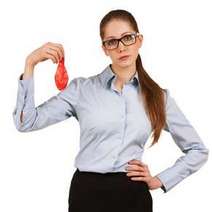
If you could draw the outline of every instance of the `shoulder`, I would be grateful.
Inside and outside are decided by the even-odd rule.
[[[99,78],[98,79],[98,74],[94,75],[92,75],[88,77],[84,77],[82,76],[76,77],[70,80],[69,85],[68,83],[68,87],[77,89],[84,88],[88,88],[86,87],[98,84]]]
[[[166,102],[170,101],[170,100],[174,99],[172,95],[172,92],[169,90],[171,89],[165,88],[163,89],[162,89],[164,93],[164,97]]]
[[[70,84],[73,83],[77,84],[81,86],[91,85],[92,84],[96,84],[94,85],[98,84],[99,80],[99,74],[94,74],[96,75],[92,75],[87,77],[83,77],[81,76],[73,78],[70,82]]]
[[[179,107],[175,98],[170,90],[171,89],[166,89],[168,88],[164,89],[163,88],[164,92],[165,96],[164,94],[166,108],[166,110],[171,110],[169,109],[174,110],[179,109]]]
[[[162,90],[164,94],[165,102],[167,102],[168,97],[169,99],[170,94],[170,90],[166,88],[162,89]]]

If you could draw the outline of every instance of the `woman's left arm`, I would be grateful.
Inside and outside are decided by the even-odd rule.
[[[170,133],[174,141],[181,150],[181,151],[186,154],[178,158],[174,164],[153,177],[150,172],[148,165],[138,160],[129,161],[129,166],[126,168],[128,172],[127,175],[133,180],[141,181],[145,181],[148,185],[150,189],[155,189],[159,188],[163,189],[164,193],[168,192],[171,189],[185,178],[198,170],[205,164],[208,159],[209,151],[204,144],[196,131],[185,116],[176,103],[173,97],[171,97],[168,89],[164,89],[166,90],[166,125],[164,129]]]
[[[185,154],[177,159],[173,166],[168,168],[156,175],[156,176],[162,183],[164,192],[167,192],[184,179],[193,173],[197,171],[205,164],[208,159],[209,151],[204,144],[202,140],[195,129],[190,123],[181,110],[178,106],[174,98],[170,94],[169,90],[165,88],[166,92],[166,125],[164,129],[170,133],[173,139],[176,144],[181,150]]]

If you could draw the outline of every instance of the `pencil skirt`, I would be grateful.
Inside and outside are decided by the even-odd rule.
[[[72,177],[71,184],[69,189],[68,206],[68,212],[153,212],[153,200],[147,184],[146,182],[142,181],[134,181],[129,178],[126,174],[126,172],[116,172],[102,173],[81,171],[77,168]]]

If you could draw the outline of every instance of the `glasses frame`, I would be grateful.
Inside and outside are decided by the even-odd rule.
[[[140,35],[142,35],[138,32],[132,32],[134,33],[129,33],[124,35],[120,38],[118,39],[114,38],[102,41],[102,45],[108,50],[112,50],[118,48],[119,44],[120,41],[124,46],[128,46],[132,45],[136,43],[136,37]],[[124,44],[125,43],[121,40],[126,36],[128,35],[132,35],[135,36],[135,42],[133,43],[128,45]],[[118,41],[117,44],[117,46],[116,47],[111,49],[112,48],[107,48],[105,44],[107,41],[111,41],[109,40],[114,40]]]

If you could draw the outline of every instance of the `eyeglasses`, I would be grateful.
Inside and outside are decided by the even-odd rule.
[[[110,50],[118,48],[119,42],[120,40],[125,46],[129,46],[135,43],[136,41],[136,37],[140,35],[140,33],[136,32],[128,34],[127,34],[118,39],[111,39],[103,41],[102,42],[103,46],[107,49]]]

